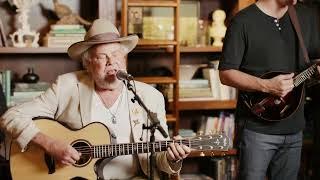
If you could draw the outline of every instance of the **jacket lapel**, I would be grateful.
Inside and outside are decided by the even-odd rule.
[[[94,84],[91,78],[88,78],[88,76],[81,78],[78,84],[79,92],[79,97],[80,105],[79,103],[80,108],[80,112],[83,125],[84,126],[90,123],[91,121],[91,113],[92,97],[94,89]]]
[[[128,93],[129,110],[130,122],[131,127],[134,140],[134,142],[139,142],[141,141],[140,138],[142,134],[142,126],[145,121],[146,121],[145,116],[146,115],[143,109],[137,102],[134,103],[130,100],[134,98],[134,94],[130,91],[127,91]],[[143,135],[147,135],[146,131]],[[138,89],[137,92],[139,95]]]

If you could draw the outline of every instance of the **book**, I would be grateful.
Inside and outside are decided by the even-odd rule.
[[[207,87],[209,88],[179,88],[179,98],[185,98],[192,97],[190,98],[197,97],[211,97],[211,88]],[[173,98],[173,91],[170,87],[166,92],[167,95],[169,99],[172,98]]]
[[[29,83],[22,83],[18,82],[20,83],[15,83],[14,86],[15,86],[14,89],[15,92],[21,91],[25,92],[26,91],[43,91],[47,90],[50,86],[50,84],[46,82]]]
[[[203,70],[203,74],[204,78],[209,80],[210,86],[212,90],[212,97],[213,97],[217,100],[227,100],[236,99],[236,89],[232,87],[225,85],[221,83],[218,70],[213,68],[204,68]]]
[[[56,34],[61,33],[80,33],[85,34],[86,32],[87,31],[83,28],[81,29],[59,29],[51,30],[50,33],[58,33]]]
[[[10,104],[11,92],[11,70],[5,70],[4,72],[3,70],[2,77],[3,85],[5,97],[6,98],[6,102],[7,106]]]
[[[54,37],[80,37],[84,38],[85,34],[86,33],[55,33],[51,32],[47,34],[49,35],[47,36]]]
[[[43,91],[24,91],[26,92],[20,91],[21,92],[16,91],[14,92],[13,93],[13,98],[20,98],[18,97],[23,98],[31,98],[36,97],[42,94],[43,93],[45,92]]]
[[[189,80],[179,80],[179,87],[182,88],[205,88],[209,87],[209,81],[206,79],[193,79]]]
[[[219,78],[219,74],[218,70],[211,68],[204,68],[203,71],[203,75],[205,79],[209,80],[211,89],[212,89],[212,98],[213,96],[216,100],[220,100],[220,87],[221,83]]]
[[[55,25],[51,25],[50,28],[53,30],[57,30],[72,29],[84,29],[84,26],[79,24],[65,24],[67,25],[59,24],[53,24]]]

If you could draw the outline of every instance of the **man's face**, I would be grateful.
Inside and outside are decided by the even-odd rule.
[[[89,61],[87,69],[90,72],[95,83],[99,88],[108,89],[112,90],[118,88],[122,82],[116,78],[116,72],[119,70],[126,70],[126,62],[125,58],[126,54],[125,52],[119,43],[111,43],[109,44],[105,44],[97,45],[89,49]]]

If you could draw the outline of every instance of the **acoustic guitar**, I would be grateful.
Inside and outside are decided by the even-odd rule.
[[[258,117],[264,120],[271,121],[280,121],[288,117],[296,111],[303,100],[304,86],[302,85],[306,80],[311,78],[317,71],[317,66],[319,63],[314,64],[302,72],[296,75],[293,79],[294,89],[285,96],[284,97],[280,97],[265,93],[257,92],[243,94],[242,98],[245,104],[251,111],[254,114]],[[272,78],[276,76],[285,73],[279,72],[270,72],[261,76],[261,78],[266,79]]]
[[[81,152],[81,158],[74,165],[68,166],[64,166],[55,162],[54,158],[46,153],[39,147],[30,143],[25,151],[23,153],[17,143],[11,143],[10,158],[10,169],[13,180],[27,179],[38,180],[55,180],[72,179],[76,177],[81,177],[87,179],[97,179],[97,172],[99,164],[104,158],[113,158],[117,156],[136,154],[143,153],[147,153],[152,150],[155,152],[166,151],[168,146],[172,142],[185,145],[189,147],[193,150],[212,150],[227,151],[230,144],[229,142],[229,138],[223,134],[219,134],[199,136],[193,138],[178,140],[157,141],[153,143],[144,142],[115,144],[110,144],[111,140],[109,131],[107,127],[101,123],[96,122],[90,124],[79,130],[72,130],[65,127],[58,122],[53,120],[40,119],[34,121],[37,127],[43,132],[50,136],[67,142],[79,152]]]

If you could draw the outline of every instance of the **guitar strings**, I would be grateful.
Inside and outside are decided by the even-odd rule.
[[[126,152],[132,152],[132,154],[136,152],[138,152],[142,150],[149,150],[153,148],[154,147],[150,146],[147,148],[143,148],[143,144],[136,144],[138,145],[132,144],[111,144],[107,145],[100,145],[96,146],[92,147],[88,146],[79,146],[75,147],[76,150],[80,152],[84,155],[100,154],[126,154]],[[189,141],[187,140],[182,140],[181,143],[179,140],[174,142],[177,142],[178,144],[183,144],[189,146],[190,143],[191,146],[204,145],[201,143],[198,142],[204,140],[192,140],[194,141],[189,143]],[[161,148],[167,148],[168,146],[164,144],[161,144]],[[155,148],[160,149],[160,145]],[[126,145],[126,147],[122,146],[121,148],[121,145]],[[106,152],[99,152],[99,150],[101,151],[101,150]],[[182,142],[188,142],[185,144]],[[155,143],[151,143],[149,144],[153,144]],[[109,146],[109,148],[106,147]],[[134,149],[131,148],[135,147],[134,148]],[[97,152],[94,151],[97,150]],[[115,151],[117,152],[112,152]],[[108,153],[107,152],[108,149]]]
[[[294,85],[295,87],[302,83],[303,82],[307,79],[311,77],[314,73],[316,69],[316,65],[312,65],[312,66],[301,73],[295,78],[294,79]]]
[[[78,149],[80,149],[78,150],[89,148],[89,149],[93,149],[95,147],[100,148],[104,148],[108,146],[116,147],[117,148],[121,148],[121,150],[124,146],[129,147],[141,147],[139,146],[143,147],[145,145],[143,144],[136,144],[138,145],[134,144],[106,144],[108,145],[103,145],[87,146],[77,146],[73,148]],[[179,144],[190,145],[188,144],[195,145],[200,145],[204,143],[192,142],[188,143],[190,142],[183,143],[177,142],[175,142]],[[169,145],[161,144],[161,147],[166,147]],[[149,145],[155,144],[157,143],[149,143]],[[158,147],[160,147],[159,145]]]

